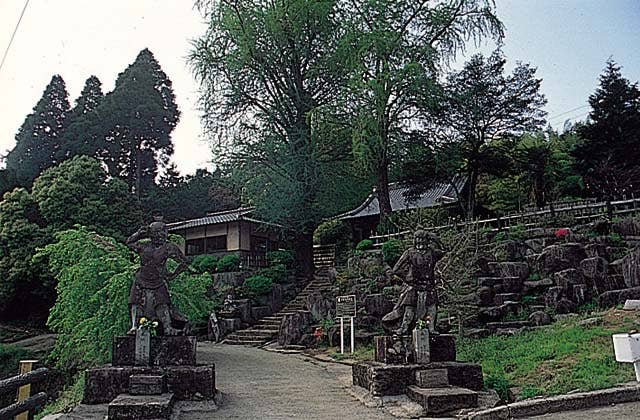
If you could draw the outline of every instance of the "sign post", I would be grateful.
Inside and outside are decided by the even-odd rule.
[[[351,353],[354,353],[355,341],[354,319],[356,315],[356,295],[337,296],[336,312],[336,316],[340,318],[340,324],[341,330],[340,334],[341,346],[341,353],[344,354],[344,318],[350,318],[350,323]]]

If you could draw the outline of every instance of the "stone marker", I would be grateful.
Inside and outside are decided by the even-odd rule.
[[[137,328],[135,336],[135,351],[134,353],[135,365],[140,366],[148,366],[150,363],[150,341],[151,337],[149,329],[144,328]]]
[[[430,362],[430,335],[428,329],[414,329],[412,334],[413,338],[413,350],[414,362],[420,364],[425,364]]]
[[[629,299],[625,301],[625,303],[623,309],[626,310],[640,311],[640,300],[633,300]]]

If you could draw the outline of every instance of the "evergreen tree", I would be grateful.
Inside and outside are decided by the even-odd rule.
[[[172,83],[163,71],[153,55],[148,49],[143,49],[134,62],[118,76],[114,90],[106,95],[104,99],[92,114],[101,123],[93,133],[102,143],[99,153],[109,169],[109,174],[125,179],[130,189],[139,199],[142,193],[151,187],[160,168],[167,165],[173,152],[171,133],[179,121],[179,113],[172,88]]]
[[[62,136],[61,148],[58,153],[58,160],[61,161],[77,155],[99,156],[99,151],[104,148],[99,145],[98,140],[95,135],[95,126],[99,124],[100,119],[98,115],[94,112],[101,103],[104,98],[100,80],[95,76],[90,76],[86,81],[80,96],[76,99],[76,103],[69,113],[67,120],[67,125]]]
[[[589,115],[589,122],[577,130],[585,141],[575,149],[578,171],[583,175],[587,192],[591,195],[611,199],[616,196],[632,193],[637,194],[640,190],[640,170],[637,163],[640,158],[640,90],[637,83],[632,83],[621,75],[620,67],[613,60],[609,60],[601,77],[599,87],[588,99],[592,109]]]
[[[8,154],[6,158],[7,169],[12,170],[19,185],[28,186],[45,169],[55,165],[58,161],[57,155],[61,145],[61,136],[64,129],[67,116],[70,107],[65,83],[61,76],[54,75],[45,90],[42,97],[28,116],[16,135],[16,145]]]

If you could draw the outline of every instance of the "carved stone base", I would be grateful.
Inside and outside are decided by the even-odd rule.
[[[481,390],[483,386],[482,370],[480,365],[470,363],[446,361],[448,362],[432,362],[428,364],[386,364],[375,362],[360,363],[353,366],[352,371],[353,384],[365,388],[374,396],[398,395],[406,393],[408,386],[416,385],[419,377],[422,382],[425,374],[416,375],[418,371],[437,369],[441,378],[446,376],[448,385],[467,388],[473,390]],[[439,382],[438,387],[444,385]],[[441,370],[446,370],[446,374]]]
[[[85,387],[83,403],[88,404],[94,404],[107,403],[113,400],[117,395],[130,393],[130,377],[134,375],[157,376],[164,376],[164,382],[168,391],[174,394],[176,399],[183,400],[213,399],[215,395],[215,365],[190,366],[142,367],[134,366],[107,366],[86,370],[85,375]]]
[[[169,366],[192,365],[196,365],[196,351],[197,341],[195,336],[159,336],[150,338],[150,365],[155,366]],[[136,364],[135,355],[135,346],[136,336],[124,336],[114,337],[112,352],[112,362],[114,366],[130,366]]]
[[[399,337],[383,336],[378,336],[374,337],[374,361],[382,363],[393,364],[422,363],[452,361],[456,361],[456,353],[455,336],[446,334],[430,334],[426,333],[423,335],[429,338],[429,346],[421,345],[422,351],[416,356],[415,344],[410,336]]]

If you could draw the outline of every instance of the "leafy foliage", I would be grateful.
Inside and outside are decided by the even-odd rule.
[[[391,240],[384,242],[382,246],[382,253],[384,261],[391,266],[395,264],[402,254],[404,247],[402,241],[395,239],[391,239]]]
[[[59,337],[51,354],[57,366],[68,368],[81,368],[106,362],[109,358],[113,336],[119,335],[128,330],[129,317],[127,299],[137,265],[131,262],[130,253],[127,247],[111,238],[94,233],[83,227],[56,233],[56,240],[40,251],[39,255],[48,258],[50,268],[57,280],[57,300],[50,313],[48,325]],[[173,303],[191,322],[198,323],[206,319],[210,303],[205,299],[206,289],[212,282],[208,275],[188,275],[183,273],[169,285]]]
[[[275,251],[268,252],[266,258],[269,265],[283,265],[288,268],[292,267],[294,260],[294,256],[292,251],[288,250],[277,250]]]
[[[217,272],[229,272],[238,270],[240,266],[241,260],[239,255],[235,254],[229,254],[219,258],[221,259],[217,262],[216,269]]]
[[[139,225],[142,218],[140,210],[133,197],[129,194],[126,184],[118,179],[108,179],[107,174],[98,161],[86,156],[77,156],[43,172],[34,182],[32,196],[37,201],[41,214],[51,229],[58,230],[67,229],[76,224],[83,225],[102,234],[124,240],[134,226]]]
[[[323,245],[336,244],[350,237],[350,231],[348,226],[344,221],[338,220],[330,220],[322,223],[317,227],[314,233],[314,243],[316,244]]]
[[[272,288],[273,282],[271,278],[261,275],[256,275],[248,277],[244,282],[243,286],[249,295],[255,297],[259,296],[264,295],[270,292]]]
[[[361,251],[371,249],[373,246],[373,241],[368,239],[365,239],[361,241],[356,245],[356,250]]]
[[[194,257],[192,263],[191,261],[191,266],[196,272],[201,273],[206,273],[204,272],[213,273],[216,271],[219,258],[211,255],[199,255]]]
[[[53,279],[49,273],[45,261],[40,260],[32,261],[32,256],[36,253],[36,249],[45,245],[50,239],[39,212],[37,204],[26,190],[20,188],[5,194],[4,199],[0,204],[0,312],[8,318],[25,317],[24,308],[30,308],[30,316],[42,316],[48,309],[53,302]]]

